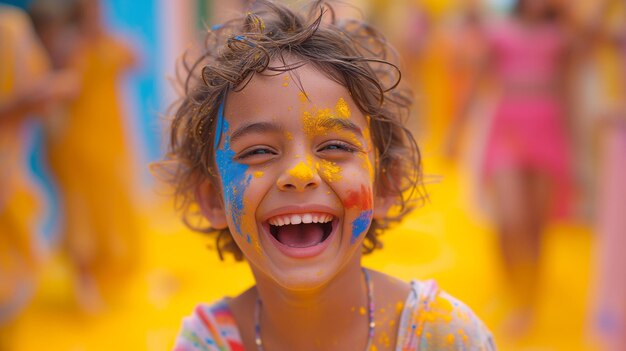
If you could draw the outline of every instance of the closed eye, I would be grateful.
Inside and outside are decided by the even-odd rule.
[[[358,151],[358,148],[348,143],[339,141],[333,141],[325,144],[321,146],[318,150],[320,152],[324,151],[337,152],[347,152],[352,153]]]
[[[234,158],[238,160],[243,160],[258,157],[277,155],[277,152],[269,148],[265,147],[257,147],[245,150]]]

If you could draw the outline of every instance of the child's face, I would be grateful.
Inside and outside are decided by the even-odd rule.
[[[361,244],[373,217],[374,155],[367,119],[356,106],[345,87],[329,79],[309,64],[292,72],[273,76],[257,74],[241,92],[230,93],[225,106],[222,136],[216,151],[216,161],[220,176],[227,223],[236,241],[257,275],[262,274],[287,288],[296,289],[314,288],[326,282],[348,264],[359,264]],[[304,89],[306,96],[299,90],[298,77]]]

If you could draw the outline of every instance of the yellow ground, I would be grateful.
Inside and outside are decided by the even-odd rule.
[[[189,314],[195,304],[201,301],[211,301],[225,294],[233,295],[251,284],[251,276],[245,264],[218,262],[215,252],[205,249],[210,241],[183,228],[176,217],[160,207],[143,215],[142,237],[144,251],[137,256],[141,263],[130,284],[123,289],[124,293],[102,313],[94,315],[80,314],[72,300],[68,269],[60,257],[47,268],[38,294],[12,330],[11,350],[170,350],[183,315]],[[365,265],[384,271],[407,280],[414,278],[435,278],[445,290],[468,303],[495,332],[501,316],[503,281],[494,233],[485,218],[472,209],[469,193],[470,183],[465,173],[461,177],[456,169],[435,158],[426,157],[426,172],[443,176],[437,183],[428,185],[431,202],[410,216],[400,227],[384,236],[385,249],[365,259]],[[580,226],[560,224],[551,228],[546,238],[545,261],[542,278],[542,296],[539,308],[539,320],[530,337],[514,345],[496,332],[496,342],[501,350],[591,350],[585,343],[585,319],[591,246],[591,232]]]

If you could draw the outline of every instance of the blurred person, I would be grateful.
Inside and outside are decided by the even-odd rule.
[[[605,88],[602,94],[604,106],[595,111],[601,111],[597,131],[599,161],[598,165],[596,209],[596,279],[593,294],[595,300],[592,304],[592,330],[605,351],[617,351],[626,350],[626,256],[623,251],[626,247],[626,81],[626,3],[622,0],[604,0],[602,12],[618,14],[618,25],[614,28],[598,25],[599,39],[597,53],[600,58],[606,58],[596,63],[603,73],[602,77],[605,83]],[[604,15],[597,18],[608,17]]]
[[[489,75],[496,89],[495,112],[491,119],[482,168],[482,172],[490,193],[508,282],[511,311],[503,324],[504,332],[520,336],[525,334],[531,325],[538,281],[538,269],[541,250],[541,236],[551,215],[562,217],[568,215],[571,202],[569,107],[569,82],[574,46],[569,26],[565,23],[565,9],[563,4],[548,0],[518,0],[510,18],[485,31],[485,53],[477,68],[478,72],[469,87],[470,92],[460,104],[458,113],[449,130],[446,153],[450,156],[456,155],[467,113],[481,81]]]
[[[81,82],[81,89],[77,97],[68,107],[66,114],[47,125],[47,148],[51,170],[58,181],[64,216],[62,224],[63,245],[75,270],[75,290],[79,304],[85,311],[96,312],[105,306],[108,298],[113,297],[123,281],[132,271],[138,254],[136,213],[132,198],[133,181],[132,154],[125,132],[126,124],[118,96],[118,82],[121,74],[133,66],[135,61],[134,53],[124,44],[107,33],[102,23],[100,5],[97,0],[35,0],[29,9],[57,69],[71,69],[77,73]]]
[[[37,238],[35,224],[40,205],[28,175],[24,160],[24,140],[27,133],[24,129],[24,120],[34,115],[49,115],[56,104],[65,102],[75,96],[78,88],[76,77],[70,72],[51,72],[49,60],[42,45],[38,40],[26,13],[15,7],[0,4],[0,204],[0,350],[4,347],[8,334],[7,329],[17,314],[26,303],[34,290],[38,268],[46,256],[45,249]]]

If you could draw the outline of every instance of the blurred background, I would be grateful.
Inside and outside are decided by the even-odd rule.
[[[443,288],[472,307],[493,331],[500,350],[626,350],[626,96],[626,16],[624,0],[355,0],[337,6],[338,16],[362,16],[380,28],[399,51],[407,82],[415,92],[416,111],[409,123],[422,149],[428,202],[383,236],[384,249],[365,258],[365,265],[404,279],[436,279]],[[175,63],[185,50],[201,42],[205,29],[246,11],[250,4],[242,0],[1,0],[0,5],[0,350],[170,350],[183,317],[197,304],[236,294],[254,283],[246,264],[219,260],[211,239],[185,228],[174,209],[169,190],[158,184],[147,168],[164,154],[168,107],[177,97],[170,81],[175,78]],[[286,1],[298,7],[304,1]]]

